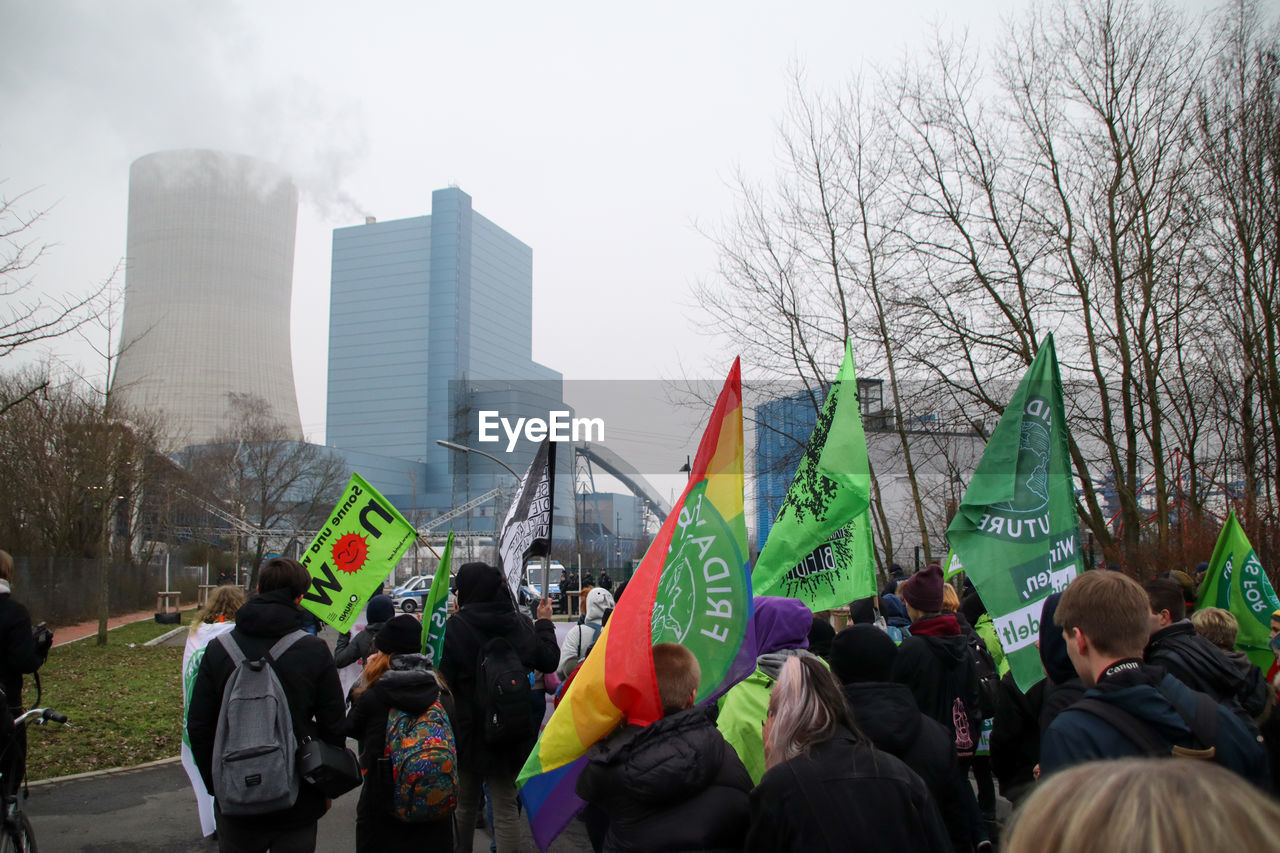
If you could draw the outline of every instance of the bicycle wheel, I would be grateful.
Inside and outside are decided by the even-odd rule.
[[[38,853],[33,830],[25,814],[20,812],[12,817],[12,821],[6,823],[0,842],[0,853]]]

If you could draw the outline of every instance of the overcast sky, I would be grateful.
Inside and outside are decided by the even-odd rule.
[[[573,379],[723,376],[735,355],[702,333],[690,287],[715,275],[715,251],[695,226],[716,227],[733,212],[731,181],[736,169],[767,182],[776,166],[776,124],[787,105],[789,68],[802,65],[813,85],[838,85],[859,69],[893,62],[922,43],[936,19],[986,40],[998,37],[1001,15],[1019,6],[1009,0],[898,0],[894,2],[540,2],[222,3],[181,0],[82,2],[0,0],[0,192],[8,196],[30,189],[29,208],[52,208],[35,235],[57,245],[35,272],[38,286],[49,293],[80,292],[109,275],[124,255],[129,164],[150,151],[190,147],[218,148],[267,158],[290,170],[303,193],[296,252],[292,327],[295,374],[304,429],[312,440],[323,441],[331,230],[375,215],[381,220],[428,214],[431,190],[455,183],[472,196],[475,209],[534,248],[534,358]],[[87,347],[58,342],[57,355],[83,364]]]

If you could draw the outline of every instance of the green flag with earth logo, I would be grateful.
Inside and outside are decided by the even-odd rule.
[[[1068,439],[1059,369],[1052,335],[1043,343],[1006,408],[985,449],[947,533],[952,552],[948,571],[966,571],[985,603],[1019,688],[1025,691],[1044,676],[1036,645],[1043,601],[1050,593],[1063,590],[1082,569],[1074,480],[1068,453]]]
[[[816,611],[840,607],[875,594],[874,559],[869,510],[870,470],[851,345],[846,341],[844,360],[823,405],[804,454],[752,573],[755,595],[797,598]]]
[[[1236,618],[1239,625],[1235,648],[1245,653],[1253,663],[1266,673],[1275,659],[1269,647],[1270,634],[1269,627],[1271,614],[1280,608],[1280,603],[1263,567],[1236,516],[1232,510],[1222,529],[1197,597],[1196,608],[1213,606],[1229,610]]]

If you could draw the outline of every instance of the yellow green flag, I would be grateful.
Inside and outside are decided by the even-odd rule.
[[[1197,608],[1213,606],[1229,610],[1236,618],[1239,625],[1235,648],[1245,653],[1253,663],[1266,672],[1275,660],[1269,646],[1269,625],[1271,614],[1280,608],[1280,602],[1233,510],[1222,529],[1197,598]]]
[[[869,510],[870,470],[851,347],[847,340],[843,364],[824,402],[809,442],[753,571],[752,582],[756,595],[797,598],[816,611],[847,606],[852,601],[875,595],[874,554]]]
[[[415,529],[395,508],[357,473],[353,473],[347,488],[322,529],[309,546],[301,561],[312,576],[312,586],[303,596],[302,606],[342,633],[350,631],[364,604],[392,570],[403,553],[416,537]]]
[[[447,611],[451,556],[454,534],[450,531],[427,597],[423,607],[423,617],[427,627],[423,634],[423,654],[431,654],[432,664],[438,667],[442,655]]]

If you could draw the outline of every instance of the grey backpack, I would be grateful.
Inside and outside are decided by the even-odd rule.
[[[297,629],[281,638],[263,658],[249,661],[230,632],[217,636],[235,666],[225,685],[215,737],[212,772],[215,797],[223,813],[229,815],[251,815],[268,813],[292,807],[298,797],[300,785],[295,756],[297,746],[288,702],[273,665],[305,632]]]

